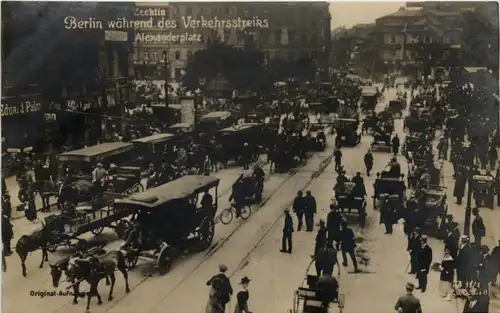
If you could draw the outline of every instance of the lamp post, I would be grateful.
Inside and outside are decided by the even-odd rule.
[[[169,88],[168,83],[168,54],[167,50],[164,50],[162,54],[164,62],[164,77],[165,81],[164,85],[165,99],[165,103],[167,107],[168,105],[168,92]]]

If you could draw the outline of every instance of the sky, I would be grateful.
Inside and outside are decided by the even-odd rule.
[[[356,24],[365,23],[371,23],[375,21],[375,19],[394,12],[398,10],[400,7],[405,6],[405,2],[388,2],[374,1],[372,2],[331,2],[329,10],[332,18],[331,23],[332,30],[342,25],[349,28]]]

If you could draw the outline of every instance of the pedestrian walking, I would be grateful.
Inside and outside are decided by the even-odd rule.
[[[392,234],[393,232],[393,225],[395,221],[396,217],[396,210],[393,205],[389,202],[389,198],[388,200],[389,195],[385,195],[381,208],[380,213],[380,223],[384,224],[385,228],[385,234]]]
[[[364,157],[364,163],[366,168],[367,176],[370,176],[370,173],[373,167],[373,156],[370,149],[368,149],[368,150]]]
[[[300,190],[295,198],[293,204],[293,210],[295,213],[297,217],[298,223],[297,231],[301,231],[303,224],[303,218],[305,210],[305,203],[303,195],[303,192]]]
[[[306,231],[308,232],[312,232],[314,227],[314,216],[317,212],[317,206],[315,197],[311,194],[311,191],[306,191],[306,195],[304,199],[305,207],[305,213]]]
[[[449,228],[445,231],[447,232],[446,236],[444,240],[444,248],[449,251],[451,256],[456,259],[457,253],[458,255],[460,236],[460,232],[458,229],[458,223],[454,222],[451,222]]]
[[[24,203],[24,210],[25,216],[30,223],[35,223],[37,219],[37,211],[35,201],[35,196],[33,191],[30,186],[28,188],[26,192],[26,203]]]
[[[11,241],[13,237],[13,226],[8,217],[8,216],[2,213],[2,237],[3,251],[4,255],[9,256],[12,254],[11,247]]]
[[[407,251],[409,252],[410,256],[410,270],[409,274],[416,274],[417,272],[418,267],[417,258],[420,252],[421,244],[420,245],[421,239],[420,227],[415,227],[409,236]]]
[[[348,226],[346,221],[343,221],[341,225],[341,246],[343,263],[342,263],[344,267],[348,267],[347,256],[348,253],[353,264],[355,273],[360,272],[358,266],[355,254],[355,250],[356,246],[354,232]]]
[[[318,251],[325,248],[326,247],[327,239],[327,229],[324,220],[320,220],[319,225],[319,229],[316,236],[315,241],[315,245],[314,254],[316,255]]]
[[[444,256],[440,264],[440,283],[439,288],[441,297],[445,298],[446,301],[451,301],[452,297],[453,286],[454,278],[454,260],[451,254],[450,250],[445,248]]]
[[[498,161],[498,152],[496,147],[494,144],[490,144],[489,153],[490,169],[493,170],[494,170]]]
[[[456,197],[456,204],[461,205],[462,203],[462,198],[464,197],[467,180],[466,176],[463,170],[460,169],[459,168],[455,174],[455,182],[454,187],[453,196]]]
[[[241,279],[240,284],[242,288],[242,291],[237,292],[237,302],[235,308],[235,313],[251,313],[248,308],[249,293],[248,288],[249,284],[251,280],[247,277],[246,276]]]
[[[421,241],[421,246],[417,260],[418,267],[417,272],[417,278],[420,285],[416,288],[421,290],[421,292],[425,292],[427,287],[428,277],[429,272],[432,261],[432,249],[428,246],[427,241],[427,236],[422,234]]]
[[[476,207],[472,209],[472,214],[474,218],[471,225],[473,236],[474,234],[474,245],[476,249],[480,249],[481,248],[481,244],[482,238],[486,235],[486,231],[483,219],[482,218],[479,214],[479,209]]]
[[[397,134],[396,133],[391,142],[392,142],[392,151],[395,157],[398,154],[400,145],[400,140]]]
[[[415,288],[414,284],[410,282],[405,284],[406,294],[398,298],[394,309],[400,313],[422,313],[422,310],[420,300],[413,295],[413,292]]]
[[[292,234],[294,231],[293,224],[293,220],[291,216],[288,208],[286,209],[285,210],[285,218],[283,231],[282,240],[282,249],[279,251],[283,253],[287,253],[291,254],[292,250]]]
[[[330,205],[330,210],[327,216],[327,242],[332,245],[334,240],[336,243],[337,250],[339,249],[340,239],[340,227],[342,219],[342,217],[339,212],[337,207],[334,203]]]
[[[458,252],[457,256],[455,259],[455,264],[457,276],[457,280],[464,286],[471,280],[471,275],[473,264],[473,251],[470,245],[468,236],[462,235]]]
[[[334,150],[334,155],[335,169],[338,173],[340,171],[342,163],[342,153],[340,149],[340,148],[337,147],[335,151]]]
[[[219,267],[219,273],[213,276],[206,284],[208,286],[212,286],[209,295],[209,300],[206,309],[206,313],[225,313],[226,304],[229,303],[231,295],[233,294],[233,289],[229,279],[225,273],[228,269],[226,265],[222,264]]]

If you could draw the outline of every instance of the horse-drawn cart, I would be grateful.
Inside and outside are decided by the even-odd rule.
[[[197,206],[200,194],[216,188],[212,199],[217,199],[218,178],[207,176],[188,175],[168,183],[131,196],[125,199],[115,200],[115,206],[124,212],[135,215],[133,219],[135,224],[128,233],[126,241],[122,248],[127,251],[126,256],[127,267],[132,268],[137,264],[139,257],[144,257],[156,260],[156,267],[160,275],[165,275],[170,269],[174,259],[189,250],[201,251],[207,249],[212,242],[214,236],[215,228],[213,212],[217,210],[217,200],[208,207],[205,201],[200,201],[205,205],[200,208]]]

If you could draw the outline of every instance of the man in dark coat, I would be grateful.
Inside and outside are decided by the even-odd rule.
[[[339,147],[334,151],[334,155],[335,169],[337,172],[340,170],[342,161],[342,153]]]
[[[481,293],[480,295],[475,295],[468,297],[465,303],[463,313],[488,313],[489,311],[489,301],[490,303],[489,295],[485,294],[487,295]]]
[[[13,226],[10,221],[8,217],[2,212],[2,241],[4,253],[7,257],[8,256],[12,254],[11,247],[11,241],[13,237]]]
[[[373,156],[370,149],[368,149],[368,150],[364,157],[364,163],[366,168],[367,174],[367,176],[370,176],[370,171],[372,170],[373,166]]]
[[[397,155],[399,151],[400,143],[399,137],[396,133],[392,140],[392,150],[395,156],[396,155]]]
[[[380,211],[380,223],[383,223],[385,227],[385,234],[392,234],[393,232],[393,226],[394,222],[396,219],[396,211],[395,209],[388,200],[388,195],[385,195]]]
[[[474,218],[471,225],[472,233],[474,236],[475,241],[474,242],[475,247],[479,249],[481,245],[482,238],[486,235],[486,231],[483,219],[482,218],[479,214],[479,211],[477,207],[476,207],[472,209],[472,214]]]
[[[497,242],[497,246],[494,247],[490,254],[491,267],[492,273],[492,285],[495,286],[497,285],[498,276],[500,275],[500,238]]]
[[[302,191],[300,190],[294,200],[293,205],[293,210],[295,213],[297,217],[298,221],[298,226],[297,231],[301,231],[303,224],[303,218],[305,210],[305,203]]]
[[[338,263],[337,254],[338,254],[337,249],[335,249],[331,243],[327,243],[326,249],[319,250],[314,256],[315,265],[317,273],[333,273],[334,267]],[[340,273],[340,268],[338,270]]]
[[[421,238],[421,245],[419,253],[417,257],[417,265],[418,263],[417,272],[417,278],[420,285],[416,288],[421,290],[421,292],[425,292],[427,287],[428,277],[429,272],[432,261],[432,250],[427,244],[427,236],[423,235]]]
[[[288,208],[286,209],[285,210],[285,218],[283,231],[282,242],[282,248],[279,252],[287,253],[291,254],[292,250],[292,234],[294,230],[293,225],[293,220],[291,216]]]
[[[450,255],[455,259],[457,257],[459,246],[460,236],[460,232],[458,229],[458,223],[454,222],[451,222],[450,225],[449,229],[447,231],[447,235],[445,239],[444,240],[445,249],[447,249],[450,251]]]
[[[473,251],[470,245],[468,236],[462,235],[457,256],[455,259],[455,263],[457,272],[457,280],[461,282],[463,286],[471,279],[471,267],[473,267]]]
[[[465,193],[465,189],[467,181],[466,175],[465,175],[464,171],[460,169],[455,174],[455,182],[453,196],[456,197],[457,201],[456,203],[460,205],[462,204],[462,199]]]
[[[328,237],[327,239],[328,243],[333,243],[333,241],[336,241],[337,250],[338,250],[340,241],[340,226],[342,221],[342,217],[339,212],[337,207],[333,204],[331,204],[330,207],[330,211],[327,216],[327,225]]]
[[[327,229],[324,221],[322,220],[320,220],[319,227],[315,240],[315,248],[314,250],[316,255],[317,251],[318,251],[325,248],[326,247],[327,239]]]
[[[407,283],[405,287],[406,291],[405,295],[398,298],[397,302],[394,309],[400,313],[422,313],[422,310],[420,302],[418,298],[417,298],[413,295],[413,291],[415,288],[413,283],[409,282],[410,283]]]
[[[356,273],[360,272],[358,268],[357,262],[355,254],[355,248],[356,246],[354,232],[348,226],[346,221],[342,221],[341,228],[341,244],[343,263],[342,263],[345,268],[348,265],[347,260],[347,254],[349,254],[354,267]]]
[[[417,227],[410,233],[409,240],[407,250],[410,254],[410,274],[415,274],[417,273],[418,265],[417,260],[419,253],[420,255],[421,243],[421,236],[420,229],[421,228]]]
[[[316,200],[314,196],[312,196],[311,191],[306,191],[306,195],[304,199],[305,205],[305,215],[306,229],[308,232],[312,232],[314,227],[314,215],[317,213]]]
[[[225,306],[230,300],[230,298],[233,293],[233,289],[230,282],[229,278],[224,274],[227,270],[227,266],[222,264],[219,268],[220,273],[212,277],[206,284],[207,286],[211,286],[219,293],[219,297],[222,306],[225,311]]]

